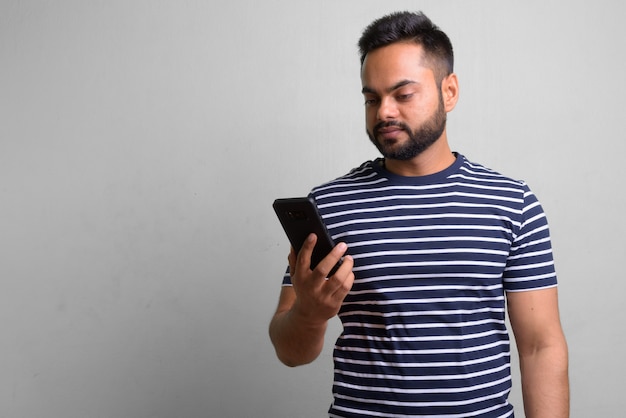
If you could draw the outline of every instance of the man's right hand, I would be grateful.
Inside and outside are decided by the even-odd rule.
[[[292,308],[293,313],[301,319],[313,325],[327,321],[338,313],[345,298],[352,287],[354,281],[353,266],[353,259],[348,254],[344,257],[341,265],[332,277],[328,277],[329,272],[345,254],[348,248],[345,243],[339,243],[333,249],[313,270],[310,269],[311,257],[317,238],[315,234],[310,234],[297,255],[293,247],[288,257],[292,284],[296,295],[296,299]]]
[[[328,320],[337,314],[354,281],[352,270],[354,264],[352,257],[346,255],[342,263],[333,276],[328,278],[328,274],[346,252],[347,246],[343,243],[338,244],[312,271],[310,267],[311,255],[317,239],[313,233],[306,241],[298,255],[292,248],[289,257],[289,261],[292,286],[283,286],[281,292],[277,309],[270,323],[269,333],[279,359],[288,366],[296,366],[309,363],[317,358],[323,347]]]

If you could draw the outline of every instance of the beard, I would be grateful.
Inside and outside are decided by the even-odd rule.
[[[375,125],[372,133],[367,129],[367,134],[372,142],[385,158],[404,161],[412,159],[426,150],[440,138],[446,126],[446,114],[442,98],[440,97],[438,108],[432,116],[419,127],[413,130],[405,123],[398,121],[382,121]],[[403,144],[394,146],[396,141],[377,140],[380,129],[393,126],[399,128],[408,134],[408,139]]]

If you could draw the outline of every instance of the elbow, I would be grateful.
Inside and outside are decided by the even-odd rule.
[[[518,351],[521,367],[524,368],[532,364],[540,364],[547,370],[551,370],[567,376],[569,365],[569,355],[567,343],[565,338],[557,338],[542,344],[518,346]]]
[[[301,366],[308,363],[298,361],[287,357],[282,356],[278,356],[278,357],[282,364],[283,364],[288,367],[293,368]]]
[[[286,349],[281,349],[278,345],[274,344],[276,355],[279,361],[283,364],[288,367],[293,368],[305,365],[310,363],[314,361],[317,357],[317,355],[308,355],[300,353],[296,353],[292,350]]]
[[[269,336],[275,350],[278,360],[288,367],[295,367],[311,363],[319,356],[323,348],[324,339],[324,335],[326,324],[311,329],[307,329],[300,324],[294,322],[284,313],[279,313],[273,319],[270,324],[269,331]]]

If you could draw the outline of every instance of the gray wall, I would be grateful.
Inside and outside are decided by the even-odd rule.
[[[296,2],[283,0],[215,2],[187,1],[0,1],[0,418],[173,417],[321,417],[330,403],[331,347],[339,326],[333,322],[324,354],[312,365],[290,370],[277,362],[267,336],[267,325],[276,303],[289,246],[270,207],[274,198],[306,194],[312,186],[340,175],[376,153],[365,136],[356,44],[360,31],[374,18],[397,9],[422,9],[451,36],[456,49],[462,99],[449,118],[450,144],[471,159],[528,182],[542,201],[551,222],[560,281],[561,311],[570,347],[573,418],[621,415],[626,344],[623,309],[625,249],[624,129],[626,6],[620,1],[316,1]],[[511,399],[519,404],[518,382]]]

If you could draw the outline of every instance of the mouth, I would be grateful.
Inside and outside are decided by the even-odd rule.
[[[400,127],[396,126],[390,126],[388,127],[384,127],[377,130],[377,133],[382,134],[392,133],[395,132],[404,130]]]
[[[375,129],[375,135],[381,140],[388,141],[392,140],[396,140],[405,130],[400,126],[394,125],[386,126]]]

